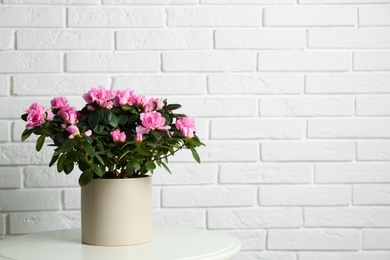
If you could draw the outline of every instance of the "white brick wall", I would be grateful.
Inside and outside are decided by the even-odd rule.
[[[19,116],[33,100],[48,105],[52,96],[67,96],[75,106],[80,107],[84,104],[80,96],[91,88],[100,85],[114,89],[131,88],[146,95],[163,97],[183,105],[182,112],[196,117],[199,134],[208,146],[199,150],[203,163],[196,165],[188,151],[178,155],[170,163],[173,175],[157,169],[153,178],[154,222],[159,225],[201,228],[230,234],[242,240],[242,250],[234,260],[389,260],[390,254],[390,0],[0,0],[0,237],[80,226],[80,193],[77,182],[79,170],[67,176],[47,167],[51,154],[50,147],[45,147],[41,153],[35,152],[33,139],[23,143],[19,140],[24,126]]]

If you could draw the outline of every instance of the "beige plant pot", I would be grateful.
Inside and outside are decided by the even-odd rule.
[[[95,179],[87,185],[81,188],[81,206],[82,228],[82,242],[86,244],[104,246],[112,246],[129,245],[145,243],[151,241],[152,237],[152,185],[150,175],[145,177],[130,179]]]

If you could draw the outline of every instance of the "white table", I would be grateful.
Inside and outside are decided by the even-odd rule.
[[[0,242],[0,260],[25,260],[122,260],[126,259],[139,260],[195,260],[199,259],[206,260],[217,260],[230,259],[239,252],[241,245],[237,239],[218,232],[192,229],[161,227],[154,227],[153,232],[153,240],[148,243],[130,246],[107,247],[86,245],[81,243],[81,229],[72,229],[52,231],[31,234],[9,238]]]

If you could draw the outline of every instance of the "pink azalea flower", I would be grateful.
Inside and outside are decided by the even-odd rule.
[[[119,129],[117,129],[115,130],[111,132],[110,131],[110,136],[111,136],[115,143],[120,142],[125,142],[126,140],[126,135],[123,131],[122,133]]]
[[[74,107],[69,107],[69,106],[61,109],[58,113],[58,115],[62,117],[67,124],[76,124],[78,123],[78,119],[79,115],[77,111]]]
[[[138,133],[137,132],[135,139],[137,142],[142,142],[143,140],[143,135]]]
[[[92,135],[92,131],[90,130],[86,130],[88,131],[85,131],[84,135],[88,136],[88,137]]]
[[[65,107],[66,107],[70,106],[68,104],[68,100],[64,97],[55,97],[57,98],[53,98],[50,103],[51,103],[51,108],[53,109],[57,109],[59,110]]]
[[[125,89],[127,90],[118,90],[117,89],[115,98],[114,103],[115,106],[121,106],[129,104],[129,100],[133,93],[134,92],[129,89]]]
[[[170,129],[170,126],[164,126],[166,120],[165,118],[161,116],[161,114],[155,111],[150,112],[142,113],[141,112],[140,117],[142,124],[141,126],[137,126],[136,129],[136,133],[141,134],[147,134],[152,130],[166,130]]]
[[[181,133],[184,137],[187,137],[192,138],[194,135],[195,130],[196,132],[195,121],[195,120],[191,118],[187,117],[178,117],[176,121],[176,127]]]
[[[70,135],[69,134],[69,139],[73,139],[75,136],[80,134],[79,129],[76,125],[70,125],[66,130],[68,131]]]
[[[148,112],[156,110],[161,110],[163,108],[164,104],[159,98],[150,98],[143,106],[145,112]]]
[[[53,112],[51,110],[47,110],[46,112],[47,116],[46,119],[49,121],[53,120],[54,116]]]
[[[37,103],[32,103],[29,108],[25,110],[28,114],[27,119],[27,123],[26,128],[28,129],[32,129],[45,123],[46,111],[46,109],[42,106]]]
[[[45,107],[44,107],[37,103],[32,103],[29,108],[24,111],[27,113],[29,113],[35,111],[33,112],[38,112],[42,114],[44,114],[45,110],[46,110]]]
[[[112,98],[113,100],[115,96],[115,91],[105,89],[104,87],[100,86],[97,88],[93,88],[88,92],[83,95],[84,100],[88,103],[87,104],[95,103],[100,107],[111,109],[113,106]]]

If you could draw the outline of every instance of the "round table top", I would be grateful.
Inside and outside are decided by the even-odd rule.
[[[71,229],[51,231],[31,234],[9,238],[0,242],[0,259],[27,260],[41,260],[45,259],[68,260],[87,260],[85,259],[102,260],[112,259],[119,260],[127,259],[158,260],[194,260],[198,259],[207,260],[215,260],[230,259],[240,251],[241,243],[237,239],[219,232],[193,229],[162,227],[153,227],[153,241],[144,244],[128,246],[92,246],[81,243],[81,229]]]

